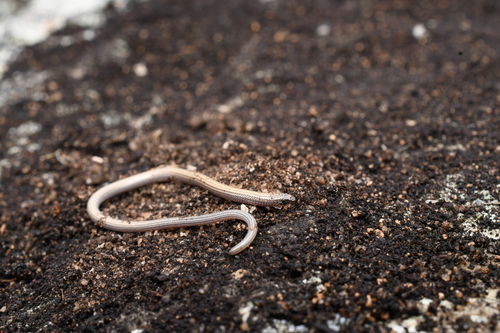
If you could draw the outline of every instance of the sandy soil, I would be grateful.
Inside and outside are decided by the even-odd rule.
[[[495,1],[395,1],[258,1],[254,0],[186,1],[136,2],[125,15],[107,7],[108,23],[94,33],[71,27],[28,49],[0,82],[0,210],[0,332],[163,332],[411,332],[493,332],[500,329],[498,285],[500,281],[499,208],[500,176],[500,4]],[[299,200],[278,208],[250,208],[259,223],[259,233],[251,248],[234,257],[226,252],[247,233],[239,221],[178,230],[131,234],[108,231],[91,222],[86,212],[86,201],[102,184],[162,165],[190,166],[224,183],[247,189],[288,192]],[[126,218],[153,218],[161,216],[187,216],[240,207],[195,187],[165,182],[120,195],[102,205],[109,214]]]

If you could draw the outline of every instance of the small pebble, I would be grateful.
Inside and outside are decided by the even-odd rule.
[[[324,185],[326,184],[326,179],[322,176],[318,176],[316,179],[316,180],[319,184]]]

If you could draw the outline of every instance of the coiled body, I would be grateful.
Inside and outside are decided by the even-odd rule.
[[[285,201],[292,201],[296,199],[292,196],[287,194],[274,193],[265,193],[240,189],[228,186],[218,182],[213,179],[202,174],[171,166],[154,169],[123,179],[102,187],[91,196],[87,204],[87,210],[92,220],[99,223],[105,228],[112,230],[124,232],[136,232],[211,224],[216,222],[234,219],[243,220],[248,226],[248,232],[244,239],[230,250],[229,254],[234,255],[239,253],[249,246],[256,236],[257,232],[257,224],[254,217],[249,213],[239,210],[230,210],[197,216],[176,218],[170,218],[142,221],[125,221],[105,216],[99,207],[102,203],[112,197],[127,191],[152,183],[171,180],[198,186],[204,188],[214,195],[236,202],[259,206],[275,206],[281,204]]]

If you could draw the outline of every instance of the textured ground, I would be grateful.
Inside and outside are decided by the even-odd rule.
[[[499,220],[500,174],[500,4],[496,1],[403,1],[260,1],[251,0],[191,1],[141,1],[121,15],[111,6],[106,9],[108,24],[94,31],[69,28],[26,50],[0,83],[0,266],[0,331],[159,332],[406,332],[492,332],[500,329],[500,269]],[[299,200],[279,208],[251,208],[261,230],[251,248],[234,257],[226,252],[246,234],[244,224],[232,222],[180,230],[127,234],[104,230],[89,220],[85,205],[91,194],[105,183],[161,165],[190,166],[227,184],[247,189],[287,192]],[[149,186],[117,197],[102,205],[110,214],[127,218],[192,215],[240,207],[195,187],[168,183]]]

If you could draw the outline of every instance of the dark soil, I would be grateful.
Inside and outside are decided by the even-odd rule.
[[[390,332],[389,324],[420,315],[418,330],[441,331],[493,332],[499,321],[498,299],[487,322],[474,322],[469,315],[440,317],[442,300],[452,302],[452,312],[464,310],[472,298],[481,298],[500,284],[500,242],[486,233],[499,233],[500,151],[500,4],[495,0],[377,1],[288,1],[227,0],[213,1],[153,1],[130,4],[130,10],[121,14],[111,6],[106,10],[108,22],[96,31],[95,39],[87,41],[83,30],[71,27],[26,50],[3,79],[13,86],[0,110],[1,219],[0,224],[0,331],[36,332],[41,331],[123,332],[142,329],[146,332],[282,332],[293,330],[301,332]],[[287,192],[297,197],[297,202],[278,208],[257,208],[252,212],[259,224],[259,233],[252,247],[233,257],[227,251],[246,235],[244,224],[231,222],[179,230],[126,234],[102,229],[88,218],[85,202],[103,184],[162,165],[197,166],[197,170],[224,183],[247,189]],[[189,216],[240,207],[195,187],[164,182],[118,196],[102,205],[110,214],[125,217]],[[416,39],[411,31],[419,23],[426,25],[428,34]],[[66,36],[74,37],[72,45],[60,46]],[[428,309],[419,308],[421,299],[430,299]]]

